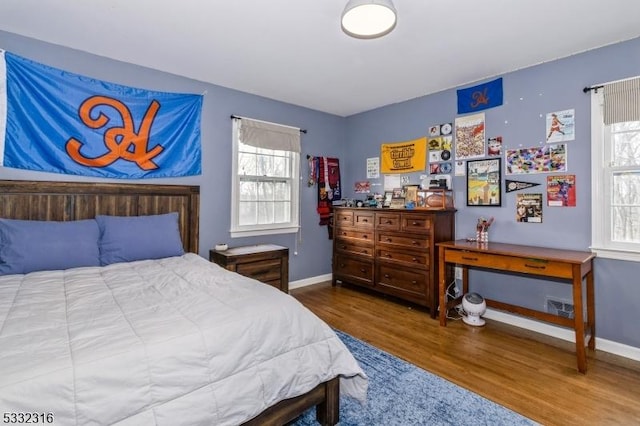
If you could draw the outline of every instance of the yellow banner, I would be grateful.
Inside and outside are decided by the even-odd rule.
[[[427,140],[426,136],[418,139],[408,141],[381,145],[381,173],[387,174],[426,171]]]

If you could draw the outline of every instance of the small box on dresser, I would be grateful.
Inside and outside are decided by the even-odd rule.
[[[431,316],[435,319],[438,303],[438,268],[436,243],[453,240],[455,236],[455,209],[415,210],[335,207],[334,216],[333,285],[338,281],[363,286],[379,292],[398,297],[429,308]]]
[[[210,249],[209,260],[229,270],[265,283],[275,287],[286,293],[289,291],[288,284],[289,279],[288,274],[288,248],[271,244],[262,244],[258,245],[244,246],[232,248],[222,251]]]

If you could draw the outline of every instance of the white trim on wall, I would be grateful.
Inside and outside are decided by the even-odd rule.
[[[548,336],[575,343],[575,333],[571,330],[542,322],[532,320],[519,316],[492,309],[487,309],[484,318],[504,323],[539,333]],[[631,359],[636,361],[640,361],[640,348],[635,347],[596,337],[596,349],[605,352]],[[289,289],[295,289],[332,280],[332,273],[295,281],[289,283]]]

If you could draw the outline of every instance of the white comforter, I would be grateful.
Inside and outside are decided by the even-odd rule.
[[[341,374],[341,391],[362,400],[366,397],[367,378],[353,357],[331,329],[293,298],[269,286],[228,271],[194,254],[186,254],[181,257],[54,271],[0,277],[0,412],[52,413],[56,425],[116,424],[137,425],[239,424],[253,417],[278,401],[305,393],[321,382]]]

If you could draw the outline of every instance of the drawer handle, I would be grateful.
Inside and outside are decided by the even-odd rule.
[[[362,237],[365,239],[369,238],[368,237],[365,233]]]
[[[412,241],[412,245],[419,245],[419,242],[417,241]]]
[[[343,249],[346,249],[348,247],[345,245],[341,245],[342,250]]]
[[[412,222],[412,226],[417,226],[418,224],[418,222],[414,221]]]
[[[416,280],[412,280],[412,284],[415,284],[413,285],[417,284],[417,281]]]
[[[368,219],[362,219],[362,222],[366,222],[364,223],[368,222]]]
[[[413,259],[412,257],[412,261],[414,262],[418,262],[418,259],[414,257]]]
[[[388,258],[392,258],[392,254],[388,253],[387,253],[384,255]]]
[[[392,239],[390,238],[386,238],[386,242],[392,242]]]
[[[365,249],[360,252],[363,254],[368,254],[368,250]]]
[[[472,261],[476,261],[479,259],[477,258],[473,258],[462,256],[462,259]]]
[[[392,224],[392,221],[390,220],[386,220],[385,224]]]
[[[348,218],[347,217],[343,217],[343,220],[348,220]]]
[[[360,271],[360,272],[365,273],[366,271],[366,269],[365,268],[361,268]]]
[[[345,265],[346,264],[342,263],[340,265],[341,268],[345,267]]]
[[[385,274],[384,277],[388,279],[390,278],[390,275],[389,274]]]
[[[342,233],[344,237],[345,236],[347,235],[347,232],[344,232]]]
[[[529,268],[538,269],[542,270],[547,268],[546,267],[546,266],[533,265],[527,264],[525,262],[525,266]]]

